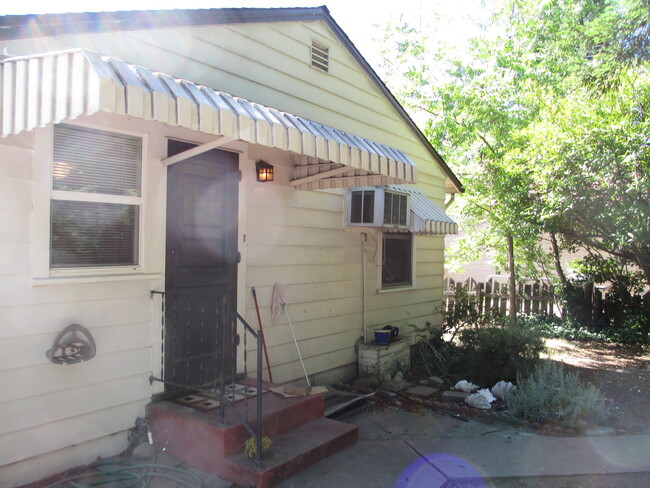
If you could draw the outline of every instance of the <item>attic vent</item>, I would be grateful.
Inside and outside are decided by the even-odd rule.
[[[312,40],[311,51],[311,63],[312,67],[316,68],[325,72],[329,72],[329,48],[320,43],[316,41]]]

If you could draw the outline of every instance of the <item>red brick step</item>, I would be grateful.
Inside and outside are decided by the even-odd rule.
[[[247,486],[266,487],[306,467],[356,441],[358,437],[358,428],[323,417],[324,403],[322,395],[315,395],[305,398],[285,398],[267,391],[263,397],[263,412],[262,417],[263,435],[271,438],[272,446],[263,457],[263,471],[255,471],[254,460],[244,458],[244,442],[251,436],[228,408],[224,424],[219,421],[219,409],[204,411],[185,405],[164,401],[151,404],[147,407],[155,448],[166,449],[169,453],[202,470],[215,473],[224,478]],[[248,415],[250,425],[255,426],[256,403],[254,398],[246,402],[240,401],[235,404],[241,416]]]
[[[222,476],[227,479],[232,480],[243,486],[254,486],[258,488],[267,488],[280,481],[298,472],[353,443],[358,440],[358,427],[326,418],[320,418],[273,438],[271,446],[262,459],[263,466],[261,471],[255,470],[254,461],[245,457],[243,452],[239,452],[226,459]]]

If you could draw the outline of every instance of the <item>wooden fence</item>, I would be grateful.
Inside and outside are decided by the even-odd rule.
[[[496,311],[504,316],[510,311],[509,288],[509,283],[502,278],[492,278],[481,284],[472,278],[457,282],[449,277],[444,279],[444,301],[447,311],[454,301],[455,292],[458,287],[465,289],[469,295],[475,299],[477,310],[481,313]],[[555,304],[551,284],[539,281],[517,285],[516,296],[516,309],[518,313],[529,314],[541,314],[545,313],[550,315],[559,312]]]

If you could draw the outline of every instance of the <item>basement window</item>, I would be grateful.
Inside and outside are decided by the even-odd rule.
[[[312,39],[311,50],[311,66],[324,72],[327,73],[329,72],[329,48],[323,44]]]

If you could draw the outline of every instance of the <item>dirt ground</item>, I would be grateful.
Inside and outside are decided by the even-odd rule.
[[[630,434],[650,434],[650,349],[625,347],[609,344],[571,342],[553,339],[548,341],[548,359],[563,362],[567,371],[575,371],[583,381],[591,383],[599,389],[603,395],[612,401],[612,417],[609,423],[619,435]]]

